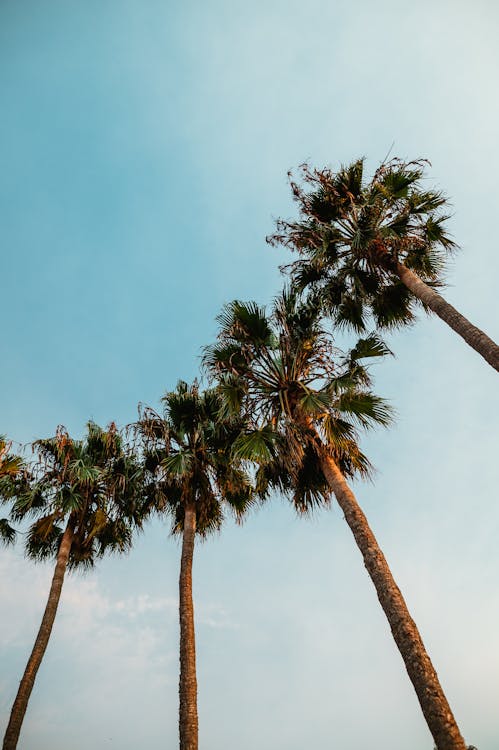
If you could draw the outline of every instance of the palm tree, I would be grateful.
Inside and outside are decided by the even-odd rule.
[[[89,421],[84,440],[73,440],[61,426],[54,437],[36,441],[33,446],[38,456],[25,479],[19,486],[12,508],[12,517],[18,521],[34,518],[27,532],[25,549],[27,556],[35,560],[55,559],[56,563],[47,603],[39,630],[13,705],[3,744],[3,750],[15,750],[22,724],[38,670],[47,647],[57,610],[66,569],[92,567],[97,559],[109,551],[126,552],[131,546],[133,526],[141,523],[141,514],[139,502],[142,474],[139,462],[125,446],[114,423],[105,430]]]
[[[350,326],[358,332],[366,330],[366,320],[371,316],[379,328],[389,328],[412,322],[416,305],[435,313],[499,371],[499,346],[482,331],[472,324],[435,290],[442,286],[446,260],[457,248],[445,229],[447,201],[443,193],[423,188],[424,162],[404,162],[396,158],[381,165],[370,182],[365,183],[363,177],[363,158],[335,173],[329,169],[315,170],[303,164],[301,185],[291,179],[292,190],[299,209],[299,221],[278,220],[276,233],[266,240],[274,245],[281,244],[299,253],[300,258],[288,267],[293,281],[299,289],[310,288],[321,298],[325,311],[332,316],[336,324]]]
[[[16,480],[21,473],[23,468],[23,462],[21,457],[10,453],[11,443],[6,440],[5,436],[0,435],[0,501],[4,501],[10,499],[15,491],[16,484]],[[10,524],[8,519],[2,518],[0,521],[0,541],[6,545],[13,544],[16,538],[16,531]]]
[[[302,513],[317,505],[327,506],[333,493],[357,543],[413,685],[428,725],[439,750],[465,750],[465,745],[419,633],[366,518],[346,480],[356,475],[365,476],[371,471],[370,463],[358,446],[358,429],[390,423],[390,409],[384,401],[371,392],[369,375],[362,361],[366,358],[386,355],[389,351],[374,334],[360,340],[346,355],[334,348],[330,335],[323,329],[314,302],[301,302],[294,293],[285,292],[276,302],[271,313],[254,303],[231,302],[218,318],[221,327],[216,344],[206,349],[203,362],[212,376],[218,379],[221,392],[227,403],[245,411],[253,422],[252,429],[234,443],[234,456],[242,458],[258,458],[262,465],[257,475],[257,486],[265,495],[272,486],[291,494],[296,508]]]
[[[222,418],[221,411],[222,402],[218,393],[213,390],[200,391],[196,382],[190,386],[180,380],[175,391],[169,392],[163,398],[164,412],[161,416],[149,408],[142,408],[136,428],[143,439],[146,471],[149,475],[148,491],[150,508],[172,516],[172,533],[182,535],[182,546],[179,583],[180,652],[179,705],[179,724],[180,750],[198,750],[197,688],[194,613],[192,590],[192,570],[195,536],[203,537],[220,528],[224,517],[224,507],[233,512],[239,521],[253,501],[252,481],[241,460],[231,458],[230,447],[241,430],[241,421],[237,418]]]

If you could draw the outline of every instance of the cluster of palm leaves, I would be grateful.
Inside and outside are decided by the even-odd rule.
[[[11,506],[9,518],[0,520],[0,536],[6,544],[14,542],[16,524],[25,536],[26,554],[33,559],[54,559],[56,564],[44,617],[14,703],[4,741],[4,750],[16,748],[29,697],[49,639],[67,569],[91,565],[107,552],[126,552],[132,544],[133,534],[153,512],[170,516],[172,532],[182,537],[179,585],[180,645],[179,720],[180,750],[198,750],[196,660],[192,576],[195,539],[220,528],[227,512],[240,521],[248,509],[279,493],[286,496],[300,515],[338,501],[361,553],[438,750],[466,750],[463,739],[414,621],[348,480],[369,476],[372,466],[358,445],[362,430],[391,424],[391,407],[373,392],[368,363],[391,354],[378,333],[384,329],[412,323],[417,305],[437,313],[494,367],[499,370],[498,347],[443,299],[436,289],[442,287],[446,256],[456,249],[445,228],[445,199],[440,193],[422,190],[423,164],[395,160],[382,164],[370,182],[365,182],[361,160],[339,171],[302,169],[302,182],[290,181],[299,209],[298,221],[279,221],[270,242],[296,250],[299,258],[283,269],[289,277],[285,289],[269,307],[236,300],[225,306],[218,318],[219,330],[216,342],[204,348],[203,365],[210,387],[181,382],[163,398],[161,413],[141,405],[138,421],[123,432],[113,424],[104,429],[90,422],[83,440],[75,440],[61,427],[54,437],[33,443],[36,459],[27,461],[14,454],[5,438],[0,438],[0,498]],[[335,345],[334,330],[347,327],[360,336],[346,352]],[[366,333],[371,322],[378,332]]]
[[[12,445],[6,440],[5,436],[0,435],[0,496],[4,496],[12,497],[15,492],[15,478],[20,474],[22,467],[22,458],[10,452]],[[0,540],[5,544],[13,544],[16,538],[16,532],[6,517],[0,520]]]
[[[417,306],[435,313],[451,327],[495,369],[499,371],[499,347],[482,331],[472,324],[435,290],[444,286],[444,274],[448,259],[457,248],[446,229],[447,201],[442,192],[424,189],[424,161],[406,162],[396,159],[381,164],[370,181],[364,180],[364,159],[337,171],[312,169],[303,164],[301,183],[291,178],[293,194],[299,208],[298,221],[278,220],[276,233],[267,239],[272,245],[283,245],[297,252],[299,257],[288,269],[294,284],[301,290],[308,290],[319,298],[322,306],[337,326],[345,326],[361,332],[372,319],[380,330],[412,323]]]

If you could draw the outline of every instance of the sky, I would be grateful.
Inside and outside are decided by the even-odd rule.
[[[87,420],[124,425],[135,419],[139,402],[157,406],[164,391],[198,375],[200,348],[214,339],[220,306],[234,298],[271,302],[283,283],[277,267],[288,256],[264,243],[278,216],[294,216],[286,172],[304,162],[336,168],[363,155],[371,173],[387,154],[431,160],[427,184],[443,189],[452,202],[450,229],[461,249],[449,269],[446,299],[498,341],[497,288],[499,268],[496,236],[499,110],[497,98],[499,7],[493,0],[420,0],[266,2],[116,0],[77,2],[73,0],[2,0],[0,7],[0,162],[2,357],[0,372],[0,432],[21,443],[53,434],[60,423],[79,437]],[[325,746],[350,750],[432,750],[432,740],[354,541],[337,506],[304,521],[278,498],[237,526],[228,519],[222,533],[197,547],[194,568],[201,748],[283,750]],[[362,445],[378,470],[374,482],[354,486],[422,635],[464,737],[481,750],[498,748],[499,643],[499,573],[496,428],[499,403],[495,372],[439,320],[422,316],[415,326],[388,338],[396,357],[375,368],[375,387],[397,410],[395,427],[367,435]],[[173,748],[177,740],[178,641],[177,602],[179,543],[168,536],[168,526],[158,521],[146,528],[128,557],[104,560],[92,574],[68,576],[48,650],[38,675],[20,738],[22,750]],[[18,548],[0,551],[0,728],[2,732],[44,608],[52,571],[49,565],[33,566]]]

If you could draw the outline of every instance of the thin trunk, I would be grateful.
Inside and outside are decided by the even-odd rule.
[[[499,346],[481,330],[471,323],[439,294],[425,283],[412,271],[402,264],[397,263],[395,270],[400,279],[411,292],[435,313],[455,331],[492,366],[495,370],[499,371]]]
[[[326,478],[337,499],[364,559],[365,566],[374,584],[379,600],[387,618],[395,641],[403,659],[409,676],[415,690],[425,718],[438,750],[466,750],[465,744],[415,623],[411,617],[403,597],[391,573],[390,569],[364,514],[335,461],[321,448],[321,465]]]
[[[198,750],[198,743],[197,687],[193,598],[192,593],[192,569],[196,523],[196,512],[193,504],[188,504],[185,509],[179,585],[180,640],[179,720],[180,750]]]
[[[47,603],[39,630],[13,705],[3,744],[3,750],[15,750],[31,693],[33,688],[36,676],[47,647],[57,610],[74,534],[72,526],[68,523],[62,538],[58,554],[54,573]]]

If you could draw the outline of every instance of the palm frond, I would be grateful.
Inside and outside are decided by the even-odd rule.
[[[340,395],[335,405],[339,413],[348,415],[356,421],[356,422],[365,429],[378,425],[386,427],[390,425],[393,421],[393,409],[385,400],[369,392],[355,391],[348,391]]]
[[[247,461],[251,461],[260,464],[271,461],[274,455],[274,449],[275,435],[269,424],[261,428],[245,432],[241,432],[233,444],[232,449],[232,455],[237,459]]]
[[[299,405],[304,414],[320,416],[325,411],[330,408],[332,401],[332,397],[330,391],[326,389],[318,390],[314,390],[303,388],[303,394],[299,399]]]
[[[378,328],[388,330],[411,324],[414,318],[411,308],[413,304],[413,300],[409,291],[405,285],[397,279],[392,283],[388,283],[381,288],[371,299],[371,308],[374,319]]]
[[[221,327],[222,335],[228,336],[239,342],[251,341],[252,345],[257,347],[264,346],[268,343],[271,332],[264,307],[260,306],[255,302],[243,302],[235,300],[224,307],[217,320]]]
[[[242,379],[230,375],[226,376],[222,376],[219,383],[218,389],[220,397],[219,404],[219,417],[223,420],[227,420],[240,414],[246,389]]]
[[[165,471],[169,474],[180,478],[191,473],[194,461],[194,457],[192,451],[186,450],[181,450],[164,457],[161,462],[161,465]]]
[[[319,457],[313,445],[308,445],[304,453],[293,484],[293,492],[292,497],[294,509],[301,515],[311,513],[315,510],[322,507],[329,507],[332,496],[332,492],[323,473],[321,466]]]
[[[43,560],[56,557],[62,536],[62,528],[58,525],[56,516],[52,515],[48,515],[39,519],[31,525],[26,535],[25,552],[27,557],[37,560]]]
[[[11,526],[8,520],[4,518],[0,518],[0,542],[6,545],[11,545],[15,542],[17,534],[16,530]]]
[[[366,337],[359,339],[354,347],[349,352],[349,360],[352,362],[356,362],[363,359],[379,357],[383,357],[389,355],[394,355],[377,333],[373,332]]]
[[[33,448],[36,458],[17,480],[17,490],[12,504],[11,517],[15,522],[34,517],[26,536],[26,554],[36,559],[54,558],[57,554],[63,528],[70,524],[73,529],[73,537],[68,564],[69,568],[89,567],[108,549],[125,550],[131,540],[134,527],[138,529],[147,513],[147,487],[144,480],[145,474],[133,451],[133,447],[126,444],[123,436],[114,423],[110,423],[105,429],[90,420],[83,440],[73,440],[63,426],[58,428],[55,436],[34,441]]]

